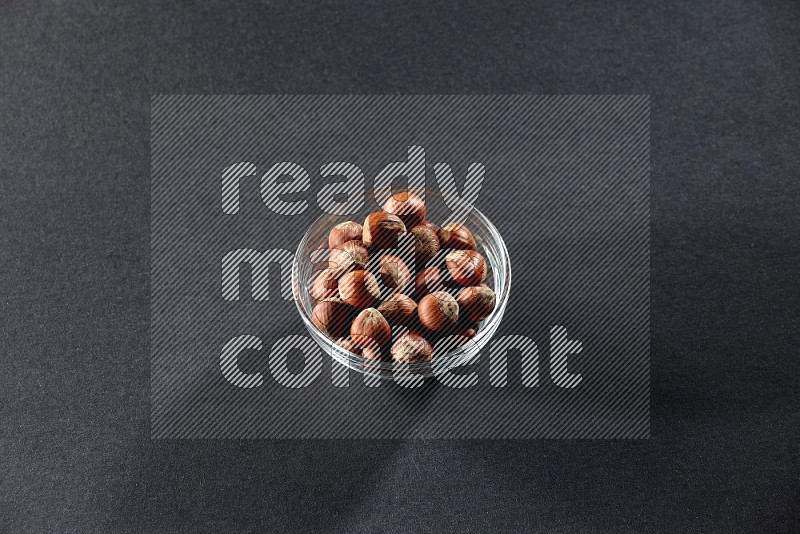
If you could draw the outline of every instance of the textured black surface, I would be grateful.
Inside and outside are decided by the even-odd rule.
[[[647,96],[392,96],[182,96],[155,98],[152,104],[151,331],[151,436],[158,438],[408,438],[506,438],[566,437],[645,438],[649,436],[649,104]],[[485,178],[474,205],[497,226],[509,249],[512,285],[505,316],[479,362],[457,372],[462,377],[475,373],[479,382],[468,388],[436,387],[436,383],[417,389],[390,382],[370,388],[355,373],[348,388],[331,386],[331,357],[315,356],[323,372],[305,388],[286,388],[274,380],[276,355],[292,335],[311,342],[292,297],[291,261],[304,233],[323,213],[317,198],[326,198],[318,171],[334,155],[360,164],[365,181],[351,181],[353,199],[367,197],[359,214],[337,218],[361,220],[384,203],[375,198],[375,177],[388,162],[408,159],[408,142],[423,148],[425,181],[441,191],[434,163],[446,160],[460,181],[473,160],[485,166]],[[241,300],[225,300],[220,293],[223,257],[241,247],[282,252],[285,301],[274,278],[269,300],[257,301],[249,294],[257,279],[269,278],[269,270],[248,268],[249,282],[242,277]],[[309,172],[309,192],[291,195],[307,203],[293,215],[272,212],[258,196],[259,179],[276,160],[296,162]],[[264,347],[239,358],[239,368],[262,375],[261,387],[235,388],[221,371],[221,348],[241,335],[256,336]],[[505,336],[525,336],[529,357],[536,349],[540,379],[535,388],[523,386],[522,352],[517,347],[507,359],[507,386],[498,389],[489,380],[490,356],[503,357]],[[563,325],[570,338],[582,340],[582,352],[569,358],[568,372],[581,375],[576,388],[559,387],[552,378],[550,327]],[[220,177],[224,168],[245,159],[256,167],[255,176],[239,180],[239,211],[234,216],[221,209]],[[442,224],[455,218],[438,197],[426,196],[426,217]],[[299,368],[314,368],[297,350],[287,357]],[[476,232],[476,219],[464,220]]]
[[[0,347],[3,369],[0,375],[0,530],[330,530],[351,531],[443,529],[464,531],[523,530],[788,531],[800,521],[798,475],[797,265],[800,9],[795,2],[686,2],[672,7],[562,2],[553,7],[517,1],[494,7],[476,1],[452,8],[420,2],[375,7],[365,2],[239,7],[227,2],[125,5],[7,1],[0,4],[0,193],[2,199]],[[651,440],[636,442],[580,441],[455,441],[451,442],[215,441],[151,442],[148,437],[148,116],[151,93],[651,93],[652,269]]]

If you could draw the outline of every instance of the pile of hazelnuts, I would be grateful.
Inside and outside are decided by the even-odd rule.
[[[310,295],[315,302],[311,321],[321,331],[344,349],[371,361],[394,361],[400,363],[430,362],[435,356],[434,349],[442,354],[477,335],[480,321],[491,315],[496,303],[496,294],[485,283],[490,270],[487,261],[478,250],[473,233],[461,223],[452,223],[439,227],[427,219],[424,201],[417,194],[402,192],[390,197],[381,211],[370,213],[362,224],[352,221],[340,223],[331,229],[328,238],[329,254],[327,268],[316,273],[309,286]],[[401,240],[413,238],[413,244],[405,260],[395,253]],[[412,277],[409,262],[413,262],[417,275]]]

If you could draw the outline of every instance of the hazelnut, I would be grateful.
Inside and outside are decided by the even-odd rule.
[[[459,307],[457,302],[449,293],[442,291],[438,291],[427,295],[420,300],[418,307],[418,315],[420,323],[426,328],[434,332],[447,331],[451,330],[458,323]]]
[[[487,317],[494,310],[496,303],[496,296],[493,290],[484,284],[479,286],[465,287],[458,292],[456,299],[459,305],[460,313],[465,317],[471,321],[476,322],[480,321]]]
[[[431,221],[427,219],[425,219],[420,224],[427,227],[437,234],[437,238],[439,238],[439,233],[441,229],[440,227]]]
[[[352,306],[338,299],[327,299],[319,302],[313,307],[311,319],[313,324],[321,331],[332,338],[336,338],[346,335],[354,310]]]
[[[383,208],[385,212],[398,216],[408,228],[418,225],[424,220],[426,212],[425,204],[422,198],[414,193],[406,192],[401,192],[390,197],[385,203]]]
[[[329,269],[325,269],[320,271],[313,280],[309,291],[312,298],[316,300],[320,300],[338,297],[338,281],[339,275],[333,270]]]
[[[391,349],[392,358],[395,362],[402,363],[409,363],[426,362],[431,360],[433,351],[431,344],[420,334],[412,331],[408,331],[398,337]]]
[[[351,240],[337,246],[331,250],[329,260],[329,269],[340,275],[349,271],[354,270],[363,269],[368,259],[368,251],[362,242],[358,240]]]
[[[361,352],[360,354],[364,359],[376,361],[381,360],[385,360],[384,352],[373,340],[368,340],[365,344],[365,346],[361,348]]]
[[[417,312],[417,304],[409,297],[401,293],[395,293],[382,303],[377,308],[383,315],[390,324],[402,324],[406,323],[415,317]]]
[[[478,323],[465,322],[461,321],[452,332],[444,332],[444,336],[437,336],[437,340],[434,346],[434,353],[438,355],[441,354],[446,354],[456,348],[464,345],[470,343],[473,338],[477,335],[478,327]]]
[[[363,235],[363,228],[361,224],[353,221],[348,221],[335,225],[330,231],[328,240],[329,248],[333,249],[348,241],[357,240],[361,240]]]
[[[404,262],[400,257],[392,255],[385,255],[379,259],[379,273],[383,282],[387,287],[395,289],[402,289],[410,282],[411,276],[411,272]]]
[[[383,354],[379,346],[373,340],[365,340],[362,347],[354,342],[351,338],[340,338],[336,343],[345,350],[369,360],[379,360],[383,359]]]
[[[392,248],[396,247],[400,237],[406,233],[406,229],[401,219],[394,215],[383,212],[374,212],[368,215],[363,226],[363,242],[366,247],[385,248]]]
[[[357,315],[352,324],[350,330],[351,338],[356,345],[362,348],[369,345],[368,341],[373,340],[380,347],[386,346],[391,339],[391,329],[388,323],[382,314],[376,308],[368,308],[363,310]]]
[[[369,272],[362,270],[358,270],[343,275],[339,280],[338,288],[340,298],[345,302],[357,308],[366,308],[378,304],[380,297],[380,289],[376,278]]]
[[[431,266],[418,272],[415,278],[415,289],[414,293],[418,300],[419,299],[430,293],[442,290],[444,286],[444,276],[440,268],[435,266]]]
[[[464,329],[457,333],[457,335],[468,339],[472,339],[476,336],[479,329],[479,324],[475,323],[467,325]]]
[[[345,350],[352,353],[360,355],[361,351],[360,347],[359,347],[349,338],[341,337],[335,343]]]
[[[481,284],[485,281],[488,273],[487,264],[485,259],[479,252],[472,250],[456,250],[451,252],[446,256],[445,261],[448,270],[453,280],[457,283],[463,286],[469,286]]]
[[[415,241],[415,259],[419,265],[425,265],[440,251],[440,243],[435,231],[424,225],[419,225],[411,228],[410,232],[413,236]]]
[[[472,232],[467,227],[460,223],[448,223],[440,229],[438,235],[441,242],[441,246],[444,248],[464,250],[474,250],[478,248]]]

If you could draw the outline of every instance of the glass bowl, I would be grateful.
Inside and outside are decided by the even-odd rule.
[[[503,317],[509,296],[511,279],[510,262],[506,246],[496,227],[477,209],[461,202],[457,216],[450,207],[458,200],[448,197],[449,207],[439,190],[425,189],[426,218],[440,226],[450,222],[464,223],[473,233],[480,253],[484,255],[490,267],[490,272],[485,283],[496,292],[496,306],[490,315],[481,321],[477,335],[458,346],[450,347],[444,354],[437,354],[436,347],[431,361],[408,364],[370,360],[344,349],[315,326],[310,318],[315,302],[310,296],[309,289],[313,277],[321,268],[321,261],[327,257],[329,231],[337,224],[350,220],[362,223],[368,214],[382,209],[375,203],[375,198],[388,198],[388,192],[356,196],[352,194],[345,205],[336,204],[337,211],[343,215],[327,213],[318,218],[307,230],[299,243],[292,265],[292,284],[294,300],[304,323],[311,336],[327,354],[339,363],[359,372],[385,379],[397,378],[399,373],[412,373],[419,376],[429,377],[472,361],[495,334]],[[382,299],[388,296],[381,283]],[[443,288],[454,296],[458,290]],[[440,257],[449,252],[442,250]]]

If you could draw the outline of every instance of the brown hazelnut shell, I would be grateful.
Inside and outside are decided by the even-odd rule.
[[[485,258],[479,252],[472,250],[454,250],[447,255],[445,259],[445,263],[452,279],[458,284],[464,286],[470,286],[482,284],[486,280],[488,272],[488,267]]]
[[[383,206],[383,210],[388,213],[395,215],[401,219],[407,228],[415,226],[419,224],[425,219],[426,211],[425,205],[423,199],[419,196],[413,193],[407,192],[401,192],[390,197]]]
[[[458,324],[459,310],[458,304],[454,297],[448,293],[443,291],[439,291],[429,294],[422,298],[418,305],[418,316],[420,324],[427,329],[436,332],[450,331]]]
[[[437,238],[441,239],[440,238],[439,233],[441,229],[441,227],[437,225],[429,219],[425,219],[420,224],[427,227],[437,234]]]
[[[430,260],[436,256],[440,249],[440,244],[436,232],[427,226],[423,225],[419,225],[411,228],[410,233],[414,236],[415,248],[415,259],[418,265],[426,265]]]
[[[459,347],[469,343],[477,335],[479,324],[461,320],[452,330],[442,332],[435,336],[434,351],[435,355],[444,355]]]
[[[438,233],[442,248],[464,250],[477,250],[477,245],[475,239],[471,231],[464,225],[460,223],[449,223],[441,227]]]
[[[456,297],[462,317],[474,322],[480,321],[489,316],[494,309],[496,304],[496,295],[492,289],[485,285],[481,285],[462,288],[457,294]]]
[[[352,338],[341,338],[336,342],[342,348],[367,360],[386,360],[384,356],[386,351],[381,350],[377,343],[370,339],[362,340],[361,345],[357,344]]]
[[[420,333],[412,331],[407,331],[398,337],[392,346],[391,351],[392,358],[395,362],[402,363],[413,363],[426,362],[431,360],[433,352],[433,348],[429,341]]]
[[[363,234],[363,226],[357,222],[353,221],[345,221],[334,226],[329,233],[328,242],[329,248],[333,249],[342,244],[348,241],[357,240],[362,240]]]
[[[368,215],[363,225],[362,241],[366,247],[372,247],[382,249],[396,247],[401,236],[405,235],[407,229],[401,219],[394,215],[384,212],[373,212]]]
[[[340,275],[349,271],[363,269],[368,261],[369,253],[367,249],[360,240],[350,240],[339,245],[332,249],[329,258],[328,268]]]
[[[351,321],[355,311],[353,307],[346,303],[338,299],[327,299],[319,302],[313,307],[311,318],[313,324],[321,331],[325,334],[334,339],[344,336],[348,333]]]
[[[401,324],[405,324],[414,319],[417,313],[417,304],[409,297],[401,293],[395,293],[379,305],[377,309],[382,313],[390,325]]]
[[[480,328],[479,322],[468,321],[464,323],[461,323],[459,327],[456,332],[456,335],[468,339],[474,338],[477,334]]]
[[[338,288],[340,298],[345,302],[357,308],[367,308],[376,305],[380,300],[380,288],[376,278],[369,272],[362,270],[357,270],[343,275],[339,280]]]
[[[309,291],[312,298],[316,300],[321,300],[331,298],[336,298],[339,296],[338,289],[338,282],[339,276],[336,271],[329,269],[325,269],[318,272],[312,282]]]
[[[418,300],[430,293],[437,291],[441,291],[444,287],[444,282],[446,277],[440,268],[436,266],[432,266],[418,272],[415,278],[415,283],[414,294]]]
[[[350,328],[350,332],[351,338],[356,345],[362,348],[369,345],[368,340],[372,340],[381,348],[388,345],[391,339],[391,329],[389,324],[381,313],[376,308],[368,308],[361,311],[354,320]]]
[[[399,256],[389,255],[383,255],[379,261],[379,274],[384,284],[389,288],[402,290],[411,280],[411,273],[405,262]]]
[[[336,344],[345,350],[361,356],[361,348],[354,343],[351,338],[347,337],[340,337],[336,342]]]

